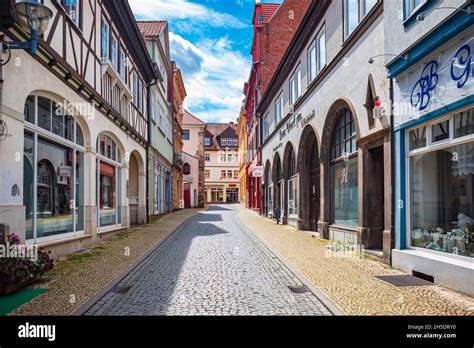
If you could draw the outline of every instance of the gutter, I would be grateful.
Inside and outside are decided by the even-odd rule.
[[[151,139],[152,135],[151,128],[151,87],[158,84],[156,77],[151,83],[147,84],[147,125],[148,123],[147,132],[147,138],[148,138],[146,150],[146,190],[145,194],[146,198],[146,223],[149,223],[150,210],[149,195],[150,187],[149,183],[150,177],[150,163],[149,156],[151,144]]]

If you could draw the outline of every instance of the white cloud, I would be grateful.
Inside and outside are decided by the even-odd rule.
[[[129,0],[130,5],[135,15],[141,19],[148,20],[164,19],[171,20],[175,19],[179,20],[181,26],[185,26],[192,27],[196,25],[227,28],[245,28],[247,25],[237,18],[231,15],[224,13],[220,13],[213,10],[202,5],[184,0]]]
[[[192,56],[196,57],[196,67],[198,63],[201,70],[182,71],[184,81],[188,96],[185,101],[185,106],[199,117],[207,121],[215,121],[219,120],[223,122],[235,121],[239,114],[243,98],[242,90],[245,82],[248,78],[250,62],[250,58],[245,57],[238,51],[233,50],[229,41],[226,37],[215,39],[205,39],[194,44],[180,36],[170,32],[170,42],[172,58],[177,61],[178,67],[180,67],[180,61],[183,61],[183,66],[190,66],[189,57]],[[191,52],[185,58],[177,54],[181,52]]]

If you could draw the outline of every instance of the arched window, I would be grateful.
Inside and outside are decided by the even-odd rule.
[[[340,114],[333,132],[331,151],[331,211],[332,223],[339,225],[351,227],[358,227],[358,164],[357,155],[356,132],[353,116],[350,110],[346,109]]]
[[[97,195],[98,217],[98,227],[114,225],[121,225],[121,154],[119,149],[114,140],[109,136],[105,134],[100,134],[97,141]]]
[[[297,173],[296,168],[296,158],[293,147],[291,145],[287,159],[288,163],[287,162],[287,167],[288,191],[288,216],[297,216],[299,212],[299,206],[298,202],[299,198],[298,195],[299,185]]]
[[[24,159],[25,163],[23,167],[23,185],[26,226],[26,240],[35,241],[47,241],[57,236],[61,238],[77,235],[84,233],[84,193],[84,138],[83,133],[76,120],[69,112],[69,103],[65,101],[58,102],[37,93],[31,95],[26,99],[24,107]]]
[[[287,172],[288,178],[290,178],[295,175],[296,175],[296,161],[294,151],[292,148],[288,158],[288,174]]]
[[[185,175],[189,175],[190,173],[190,167],[189,163],[185,163],[183,166],[183,174]]]

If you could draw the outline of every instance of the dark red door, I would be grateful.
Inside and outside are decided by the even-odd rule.
[[[319,217],[320,204],[319,182],[320,178],[320,174],[316,141],[314,141],[311,151],[310,179],[310,188],[309,186],[310,194],[310,230],[317,231],[317,224]]]
[[[185,189],[184,192],[184,205],[186,209],[190,208],[190,191],[189,189]]]

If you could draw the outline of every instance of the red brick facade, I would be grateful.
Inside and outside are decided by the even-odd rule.
[[[252,22],[254,30],[251,53],[252,57],[252,64],[249,79],[244,88],[245,99],[244,106],[248,116],[247,121],[247,196],[246,206],[261,212],[261,178],[252,178],[253,167],[261,165],[261,159],[260,146],[262,141],[259,120],[254,113],[254,109],[268,86],[278,65],[295,33],[312,0],[285,0],[282,4],[256,3]]]

